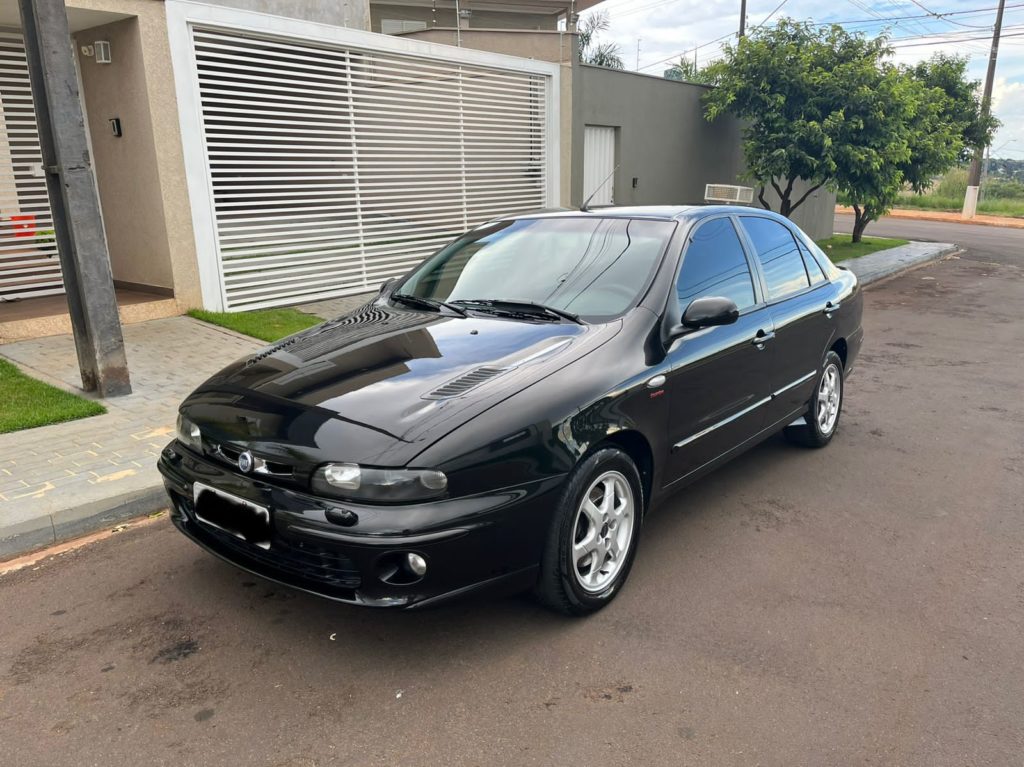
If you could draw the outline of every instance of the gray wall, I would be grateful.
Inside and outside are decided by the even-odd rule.
[[[556,30],[559,14],[505,12],[482,9],[468,2],[463,5],[472,10],[472,15],[468,22],[468,28],[492,29]],[[428,28],[435,26],[445,28],[453,28],[457,26],[457,17],[453,6],[449,8],[439,7],[435,11],[429,7],[411,5],[373,4],[371,8],[371,24],[370,31],[381,32],[381,19],[393,19],[424,22]]]
[[[700,98],[708,87],[656,77],[580,64],[574,70],[571,204],[578,205],[592,190],[583,190],[583,137],[586,124],[616,127],[616,160],[618,164],[614,186],[615,204],[696,204],[704,202],[705,183],[751,184],[739,178],[744,168],[741,144],[741,122],[728,116],[709,123],[704,117]],[[793,220],[816,240],[832,234],[835,196],[820,189],[795,212]],[[771,204],[778,198],[765,194]]]
[[[368,30],[370,22],[369,0],[206,0],[213,4],[332,25],[364,30]]]

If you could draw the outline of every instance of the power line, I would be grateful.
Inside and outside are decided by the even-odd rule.
[[[951,38],[950,41],[958,43],[976,40],[988,40],[990,36],[958,38],[953,36],[970,34],[971,29],[963,32],[930,32],[900,37],[891,39],[894,48],[916,47],[922,45],[932,45],[943,44],[941,40],[936,42],[895,44],[905,40],[919,40],[929,37]],[[929,12],[928,14],[889,17],[877,16],[870,19],[854,19],[824,22],[812,22],[813,26],[822,27],[837,24],[843,26],[857,24],[873,24],[890,21],[897,21],[932,18],[934,14]],[[673,61],[735,36],[730,32],[710,41],[684,50],[659,60],[642,65],[636,71],[641,71],[668,62]],[[996,9],[998,6],[947,12],[941,16],[977,14]],[[758,24],[751,27],[751,31],[763,27],[789,0],[783,0],[780,4]],[[1006,9],[1024,8],[1024,2],[1006,5]],[[850,0],[851,4],[857,6],[856,0]],[[867,11],[873,12],[864,6],[858,6]],[[1002,35],[1006,37],[1013,37],[1017,35]],[[1007,29],[1014,29],[1019,27],[1007,27]]]

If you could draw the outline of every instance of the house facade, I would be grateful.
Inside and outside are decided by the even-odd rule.
[[[577,204],[596,190],[598,203],[700,203],[705,183],[735,183],[742,170],[738,123],[730,119],[707,123],[700,112],[701,86],[580,65],[574,29],[576,16],[597,2],[553,0],[508,3],[485,0],[409,0],[390,2],[291,0],[222,0],[215,4],[154,0],[68,0],[68,14],[112,268],[125,320],[178,313],[194,307],[235,311],[366,292],[405,269],[466,228],[503,213]],[[58,313],[43,322],[31,306],[60,307],[62,289],[34,129],[16,2],[0,2],[0,339],[66,330]],[[816,236],[831,233],[831,199],[823,192],[801,223]]]

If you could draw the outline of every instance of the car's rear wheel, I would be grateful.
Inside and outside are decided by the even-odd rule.
[[[631,459],[619,449],[610,447],[599,450],[582,462],[570,475],[553,520],[535,592],[539,600],[548,607],[568,615],[583,615],[596,611],[612,600],[625,582],[635,557],[644,507],[642,486],[637,468]]]
[[[804,424],[787,427],[785,431],[787,437],[797,444],[816,448],[823,447],[830,442],[837,429],[843,401],[843,367],[841,359],[834,351],[829,351],[826,357],[807,411],[803,418]]]

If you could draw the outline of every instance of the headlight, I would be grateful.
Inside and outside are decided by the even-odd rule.
[[[349,463],[322,465],[313,475],[312,486],[315,493],[357,501],[386,502],[403,502],[427,500],[439,497],[447,490],[447,477],[443,472],[423,469],[385,469],[365,467]]]
[[[177,420],[177,427],[176,436],[179,442],[188,447],[200,453],[202,452],[201,435],[198,426],[179,413]]]

